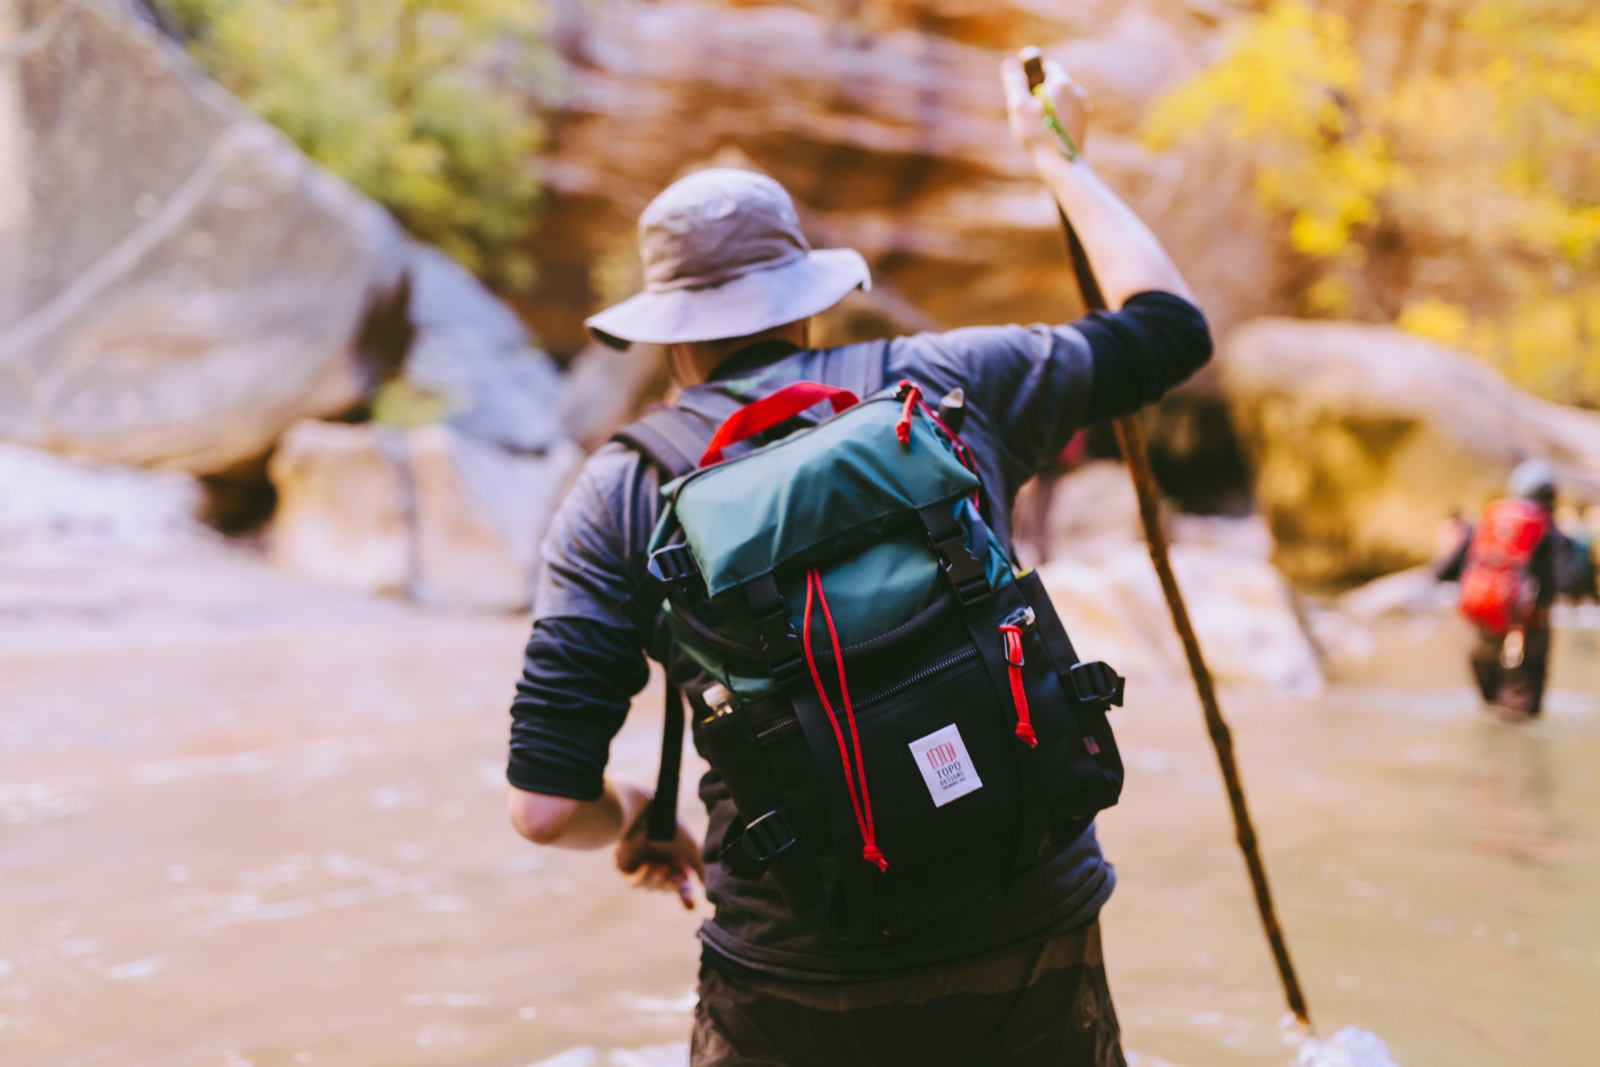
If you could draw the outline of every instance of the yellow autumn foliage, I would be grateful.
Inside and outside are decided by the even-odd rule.
[[[1156,150],[1195,140],[1223,141],[1251,161],[1259,203],[1282,220],[1284,241],[1314,265],[1300,294],[1307,313],[1379,320],[1475,352],[1530,389],[1569,402],[1600,406],[1600,6],[1581,0],[1468,0],[1462,17],[1465,62],[1447,76],[1428,69],[1404,70],[1385,81],[1364,68],[1344,21],[1296,0],[1274,0],[1264,11],[1240,19],[1227,52],[1217,63],[1160,99],[1146,118],[1145,139]]]

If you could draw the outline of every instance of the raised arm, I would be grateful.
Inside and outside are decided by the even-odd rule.
[[[1156,238],[1138,216],[1099,179],[1083,156],[1071,162],[1062,153],[1059,140],[1044,124],[1044,104],[1030,93],[1022,65],[1012,57],[1002,62],[1001,75],[1007,98],[1010,127],[1018,142],[1029,152],[1041,176],[1078,233],[1110,308],[1119,308],[1134,294],[1151,291],[1170,293],[1193,301],[1188,286]],[[1059,119],[1078,146],[1084,145],[1090,108],[1086,92],[1057,64],[1046,61],[1044,89],[1054,102]]]

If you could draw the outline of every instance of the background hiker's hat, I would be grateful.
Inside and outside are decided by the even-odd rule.
[[[585,320],[588,327],[600,341],[623,350],[632,342],[667,344],[741,337],[820,313],[857,288],[870,289],[870,274],[861,254],[849,249],[812,250],[803,235],[790,197],[776,181],[753,172],[708,168],[669,185],[643,212],[638,226],[645,281],[644,291]]]
[[[1525,498],[1554,497],[1556,493],[1556,474],[1550,463],[1541,458],[1536,457],[1522,461],[1512,472],[1508,480],[1508,491],[1512,496]]]

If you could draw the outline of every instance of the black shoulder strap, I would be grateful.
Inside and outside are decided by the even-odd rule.
[[[650,410],[638,420],[625,426],[611,438],[637,451],[664,471],[671,481],[697,468],[700,458],[716,430],[697,414],[675,407],[663,405]]]
[[[669,481],[693,471],[716,429],[697,415],[672,406],[660,406],[618,431],[612,439],[634,449],[662,470]],[[676,836],[676,804],[681,772],[682,739],[685,722],[683,695],[672,674],[672,653],[669,647],[664,666],[666,674],[662,747],[655,794],[647,818],[647,839],[656,842],[671,842]]]
[[[847,389],[862,400],[883,389],[889,341],[880,340],[864,344],[826,350],[817,373],[822,383]]]

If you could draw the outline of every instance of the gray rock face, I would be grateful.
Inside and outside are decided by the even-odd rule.
[[[452,407],[445,421],[463,434],[519,452],[544,452],[564,435],[558,412],[564,376],[545,353],[530,346],[527,331],[512,312],[457,263],[434,248],[412,244],[409,257],[410,296],[409,315],[415,335],[405,366],[405,376],[413,383],[448,395]]]
[[[1489,500],[1504,494],[1507,475],[1520,460],[1541,455],[1556,467],[1564,496],[1573,502],[1600,503],[1600,415],[1543,401],[1513,387],[1487,366],[1469,356],[1389,328],[1265,318],[1248,324],[1231,335],[1220,359],[1221,374],[1239,434],[1253,458],[1256,500],[1278,543],[1276,561],[1293,580],[1320,584],[1361,580],[1424,563],[1435,553],[1437,526],[1453,514],[1472,516]]]
[[[244,112],[152,27],[108,0],[0,0],[0,154],[0,439],[121,463],[212,473],[262,455],[295,418],[334,414],[365,398],[385,357],[361,341],[374,308],[398,288],[406,264],[403,237],[385,211],[312,165],[275,130]]]

